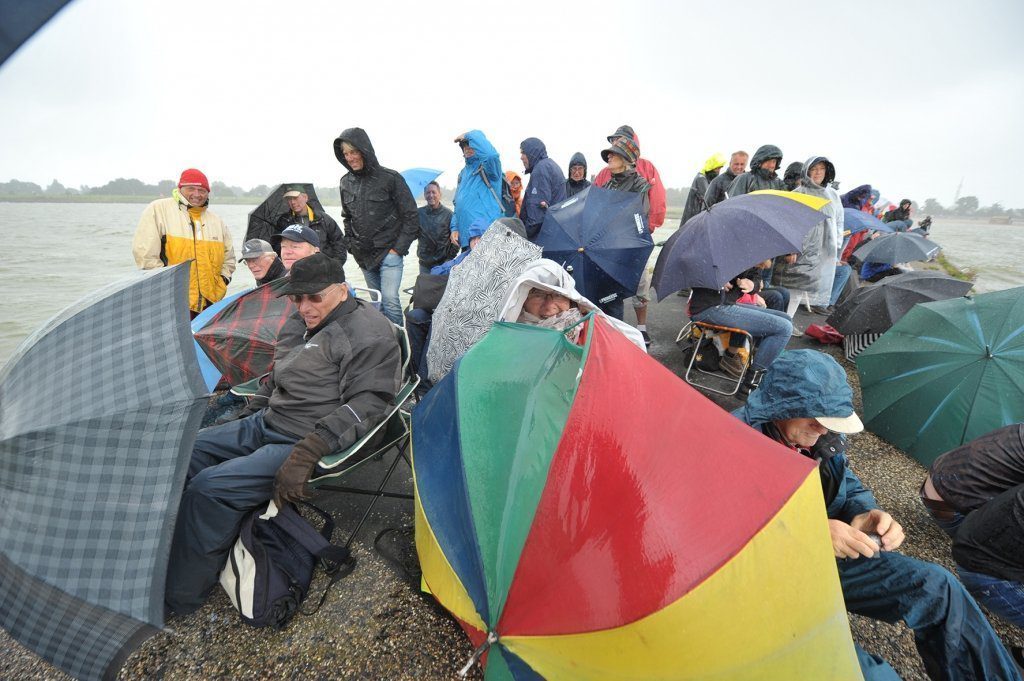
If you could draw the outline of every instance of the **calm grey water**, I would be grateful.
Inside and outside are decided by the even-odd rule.
[[[131,274],[135,269],[129,245],[144,204],[80,204],[0,203],[0,231],[6,243],[0,255],[0,366],[9,358],[21,341],[43,322],[86,293],[110,281]],[[933,239],[944,247],[945,254],[957,264],[977,272],[976,292],[989,291],[1024,285],[1024,266],[1020,260],[1024,249],[1024,225],[1007,226],[936,219],[932,231]],[[256,205],[226,205],[213,207],[231,230],[237,252],[245,230],[248,214]],[[246,267],[239,266],[228,291],[242,290],[255,284]],[[414,257],[406,259],[403,288],[413,285],[418,268]],[[350,281],[359,287],[363,282],[359,270],[352,262],[345,270]],[[672,231],[664,228],[655,233],[655,241],[663,241]],[[330,210],[337,219],[338,208]]]

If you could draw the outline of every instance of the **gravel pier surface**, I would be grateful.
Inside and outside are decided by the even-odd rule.
[[[193,615],[170,620],[165,631],[153,637],[130,656],[120,672],[119,679],[454,679],[473,649],[455,621],[428,596],[421,595],[405,573],[373,548],[373,539],[385,528],[407,528],[412,522],[410,501],[382,499],[354,545],[358,563],[354,572],[336,584],[317,613],[298,617],[283,631],[255,629],[241,623],[223,591],[218,588],[207,604]],[[949,538],[930,521],[917,497],[926,470],[910,457],[868,432],[852,438],[850,463],[886,510],[904,527],[907,538],[900,552],[953,569]],[[866,650],[886,658],[904,679],[927,681],[909,629],[851,615],[853,636]],[[673,340],[685,321],[683,297],[673,296],[651,307],[647,326],[655,341],[650,354],[681,376],[681,355]],[[35,656],[0,630],[0,679],[65,679],[70,678]],[[336,541],[353,527],[363,500],[340,494],[317,492],[313,502],[331,511],[339,523]],[[385,535],[380,542],[386,553],[409,565],[414,557],[411,532],[401,531]],[[846,367],[861,412],[859,382],[854,366],[843,359],[840,346],[821,346],[811,340],[796,337],[789,347],[813,347],[831,354]],[[1024,645],[1024,631],[990,615],[996,630],[1007,645]],[[403,463],[388,487],[397,491],[411,491],[411,473]],[[368,463],[361,475],[363,484],[371,484],[384,463]],[[321,574],[314,583],[306,607],[313,607],[326,581]],[[797,319],[798,326],[823,319],[800,313]],[[714,400],[728,410],[739,406],[732,398]],[[468,678],[482,678],[478,666]]]

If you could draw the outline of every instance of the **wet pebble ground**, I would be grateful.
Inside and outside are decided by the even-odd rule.
[[[383,500],[356,545],[357,567],[353,573],[336,584],[318,613],[298,617],[283,631],[255,629],[242,624],[219,586],[208,603],[193,615],[170,620],[166,631],[155,636],[129,657],[118,678],[125,680],[148,679],[453,679],[473,650],[455,620],[415,587],[409,577],[374,549],[372,539],[382,527],[407,527],[412,521],[409,501]],[[901,523],[908,537],[900,552],[953,569],[949,538],[930,521],[917,497],[926,470],[908,456],[868,432],[854,436],[850,450],[852,467],[876,496],[881,507]],[[904,679],[927,681],[909,629],[901,624],[887,624],[851,615],[853,636],[867,650],[888,660]],[[680,353],[673,342],[682,323],[682,297],[652,307],[649,328],[656,341],[651,353],[681,376]],[[0,679],[64,679],[69,678],[39,659],[0,630]],[[407,563],[414,562],[410,532],[387,535],[381,543],[387,553]],[[858,411],[862,413],[858,377],[852,364],[844,360],[839,346],[813,346],[801,338],[792,345],[818,348],[831,354],[847,368]],[[1006,645],[1024,645],[1023,631],[993,616],[989,617]],[[333,511],[339,520],[357,516],[355,507],[331,508],[337,495],[319,491],[314,501]],[[391,487],[411,489],[411,477],[403,464]],[[310,598],[318,598],[326,580],[321,574],[314,583]],[[468,678],[482,678],[478,666]],[[717,399],[727,409],[737,405]],[[372,478],[374,464],[369,464],[367,476]]]

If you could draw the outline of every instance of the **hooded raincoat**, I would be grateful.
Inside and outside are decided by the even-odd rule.
[[[710,181],[717,176],[713,174],[709,177],[710,172],[702,171],[697,173],[693,180],[684,206],[684,210],[679,225],[680,228],[691,218],[704,210],[705,206],[704,200],[710,185]]]
[[[570,176],[572,167],[580,164],[584,170],[584,177],[579,181],[573,181],[571,178],[566,180],[566,198],[569,198],[589,187],[591,183],[587,178],[587,163],[584,155],[580,152],[575,152],[571,157],[568,168]]]
[[[523,191],[524,185],[522,175],[514,170],[506,170],[505,175],[506,182],[509,184],[509,190],[515,203],[515,215],[518,219],[521,210],[523,198]],[[513,186],[513,180],[518,179],[519,183],[518,189]]]
[[[229,231],[221,219],[205,206],[197,209],[191,206],[176,188],[170,198],[159,199],[149,204],[143,212],[132,241],[132,252],[138,267],[143,270],[154,269],[177,264],[191,260],[189,291],[189,305],[194,314],[202,311],[206,306],[223,298],[236,265],[236,260]]]
[[[760,168],[761,164],[773,158],[778,159],[778,165],[781,165],[783,156],[780,148],[774,145],[763,145],[757,149],[750,161],[750,170],[736,178],[728,190],[728,196],[733,197],[759,190],[773,189],[780,190],[784,188],[783,182],[776,171],[770,171]]]
[[[390,250],[394,249],[401,256],[405,256],[419,232],[419,222],[416,203],[407,184],[400,173],[380,165],[368,136],[363,129],[356,127],[344,130],[334,142],[335,155],[348,172],[340,179],[340,190],[346,247],[362,270],[374,270],[378,268]],[[345,159],[342,149],[342,142],[347,142],[362,154],[365,163],[360,170],[354,172]]]
[[[460,171],[454,198],[454,215],[451,228],[453,232],[458,232],[460,246],[464,248],[468,246],[467,228],[476,220],[482,218],[489,224],[505,214],[506,208],[502,203],[502,171],[499,153],[480,130],[472,130],[464,136],[475,154],[465,159],[465,167]]]
[[[812,156],[804,164],[801,186],[795,192],[829,199],[829,203],[820,210],[826,216],[824,221],[814,226],[804,238],[801,251],[795,263],[787,266],[781,258],[777,261],[773,282],[790,290],[794,300],[798,297],[793,291],[807,292],[811,305],[827,306],[830,302],[832,286],[835,276],[836,263],[841,254],[842,234],[844,227],[844,210],[838,193],[828,185],[835,176],[834,166],[826,157]],[[809,168],[820,162],[826,163],[825,186],[815,184],[808,175]]]
[[[536,288],[560,294],[571,300],[584,315],[593,311],[646,353],[646,345],[640,332],[631,325],[607,315],[594,304],[577,291],[572,276],[562,267],[552,260],[541,258],[530,264],[513,284],[498,317],[498,321],[517,322],[530,290]]]
[[[721,173],[710,182],[704,196],[705,201],[708,207],[712,206],[729,198],[728,191],[737,176],[733,174],[730,168],[726,166]]]
[[[565,184],[566,179],[556,162],[548,157],[544,143],[539,138],[528,138],[522,141],[520,147],[527,159],[526,174],[530,175],[529,183],[526,188],[519,216],[526,228],[528,237],[532,239],[540,230],[546,211],[540,203],[550,206],[566,198]]]

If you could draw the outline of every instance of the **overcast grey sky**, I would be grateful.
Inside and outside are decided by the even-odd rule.
[[[521,170],[517,145],[524,137],[539,136],[563,169],[573,151],[582,150],[596,173],[607,134],[627,122],[640,136],[642,154],[658,165],[667,186],[687,186],[707,155],[773,143],[783,148],[786,163],[822,153],[835,161],[843,191],[870,182],[891,199],[935,197],[948,205],[959,182],[983,203],[1024,208],[1024,185],[1017,176],[1024,150],[1021,113],[1024,108],[1024,2],[732,2],[712,3],[652,2],[293,2],[75,0],[0,68],[0,178],[94,186],[116,177],[175,178],[183,167],[198,166],[213,180],[244,186],[300,180],[333,186],[343,170],[333,156],[332,141],[344,127],[365,127],[383,164],[399,170],[420,165],[446,170],[440,181],[452,187],[462,159],[451,139],[467,129],[481,128],[501,151],[505,167]]]

